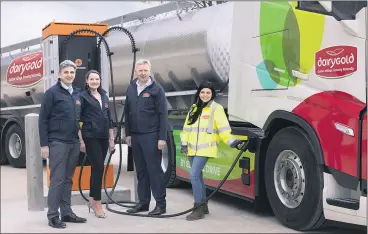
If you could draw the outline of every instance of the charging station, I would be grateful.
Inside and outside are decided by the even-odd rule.
[[[44,92],[58,81],[59,64],[66,58],[63,56],[67,55],[67,59],[72,61],[77,65],[76,76],[73,83],[77,88],[84,89],[85,79],[85,73],[92,69],[99,71],[103,77],[103,70],[101,73],[101,64],[103,64],[103,57],[97,49],[98,36],[90,32],[83,32],[76,34],[71,38],[70,35],[77,30],[84,29],[90,29],[102,35],[108,28],[108,24],[98,24],[64,23],[52,22],[42,29],[42,40],[41,44],[44,57]],[[87,156],[87,158],[84,164],[80,185],[82,190],[90,190],[90,183],[91,167]],[[72,191],[79,191],[79,176],[85,153],[80,152],[78,163],[73,178],[73,184]],[[113,166],[111,163],[107,168],[105,164],[106,176],[106,188],[112,188],[114,184],[114,177]],[[102,88],[108,91],[108,79],[102,78]],[[50,170],[48,165],[46,166],[47,178],[47,185],[49,188],[50,182]],[[68,41],[64,41],[68,38]]]

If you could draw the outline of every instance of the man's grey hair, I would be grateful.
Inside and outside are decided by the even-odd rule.
[[[139,59],[136,63],[135,67],[138,67],[136,66],[141,65],[148,64],[148,65],[150,68],[151,70],[151,62],[147,59]]]
[[[64,60],[64,61],[60,63],[59,68],[60,73],[64,68],[71,67],[75,69],[75,71],[77,67],[76,65],[73,61],[69,60]]]

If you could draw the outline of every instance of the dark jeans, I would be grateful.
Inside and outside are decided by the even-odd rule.
[[[138,184],[138,195],[140,204],[149,205],[151,198],[151,190],[152,188],[152,193],[156,201],[156,205],[163,208],[166,207],[166,190],[164,178],[164,173],[161,166],[162,157],[161,152],[158,148],[158,133],[149,133],[145,134],[132,134],[131,139],[132,149],[132,153],[136,169]]]
[[[190,180],[192,185],[192,189],[195,203],[200,203],[206,199],[206,189],[205,184],[203,178],[203,173],[202,171],[208,160],[208,157],[194,156],[190,156],[189,158],[191,167],[190,174]]]
[[[109,145],[109,139],[88,138],[84,138],[86,148],[86,152],[91,165],[90,189],[89,197],[93,197],[94,201],[101,201],[101,194],[103,178],[104,167],[104,163],[107,153]]]
[[[71,202],[71,198],[72,180],[76,166],[78,161],[78,157],[80,152],[80,143],[72,144],[67,144],[60,142],[52,141],[54,142],[49,143],[49,157],[50,179],[50,186],[47,199],[48,207],[47,218],[59,217],[59,207],[60,209],[61,216],[72,215]]]

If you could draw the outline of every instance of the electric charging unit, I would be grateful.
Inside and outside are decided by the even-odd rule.
[[[101,56],[97,46],[98,38],[94,33],[86,31],[73,35],[73,40],[68,40],[73,32],[87,28],[101,34],[108,29],[108,24],[98,24],[64,23],[52,22],[42,29],[42,40],[41,44],[43,53],[44,65],[44,92],[58,81],[59,63],[66,59],[66,57],[77,65],[76,76],[73,83],[77,88],[84,89],[85,77],[86,72],[92,69],[99,71],[103,78],[104,73],[101,68],[103,56]],[[81,189],[86,190],[90,189],[90,164],[88,160],[83,161],[85,157],[85,153],[81,152],[79,158],[73,179],[73,184],[72,191],[79,191],[79,179],[81,179]],[[113,166],[111,165],[107,167],[106,180],[106,186],[110,189],[113,185]],[[102,87],[108,91],[108,79],[102,78]],[[47,164],[47,186],[49,186],[50,181],[49,177],[51,173]],[[84,167],[81,178],[79,178],[82,165]]]

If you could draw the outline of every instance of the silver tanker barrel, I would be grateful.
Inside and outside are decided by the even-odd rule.
[[[203,80],[208,80],[214,82],[218,89],[222,88],[226,83],[229,73],[229,52],[231,36],[232,20],[232,9],[233,3],[228,3],[187,13],[181,16],[181,20],[176,16],[171,17],[166,19],[158,20],[129,28],[128,29],[134,36],[137,46],[140,50],[137,54],[137,59],[142,58],[147,58],[152,62],[154,77],[164,88],[167,93],[172,93],[173,98],[168,97],[170,103],[172,108],[187,108],[190,102],[190,100],[183,96],[184,91],[195,90]],[[131,50],[130,40],[124,33],[118,32],[111,32],[107,39],[110,49],[114,54],[112,57],[112,63],[114,76],[116,96],[124,96],[130,80],[133,56]]]

